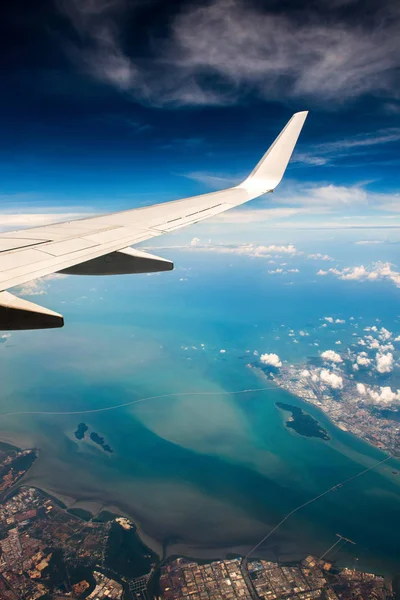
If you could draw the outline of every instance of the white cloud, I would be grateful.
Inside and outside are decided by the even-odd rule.
[[[357,383],[356,385],[357,391],[360,395],[365,396],[367,393],[367,389],[365,385],[361,383]]]
[[[329,255],[325,254],[317,253],[313,253],[315,254],[310,254],[306,257],[309,259],[319,260],[326,261],[331,261],[333,260]]]
[[[341,104],[346,100],[370,93],[383,93],[395,97],[397,90],[396,72],[400,62],[397,30],[398,14],[393,10],[388,16],[382,6],[375,20],[369,18],[351,25],[337,13],[323,18],[310,6],[308,10],[279,12],[262,10],[257,5],[240,0],[211,0],[201,3],[190,3],[175,14],[164,38],[153,37],[148,58],[144,61],[130,56],[124,48],[122,30],[128,20],[135,36],[134,21],[125,16],[126,3],[122,0],[107,2],[103,0],[58,0],[59,7],[70,19],[79,35],[72,54],[80,68],[84,68],[91,76],[133,96],[136,100],[152,104],[229,104],[235,102],[250,89],[267,99],[303,98]],[[213,85],[215,77],[224,84],[217,87]],[[363,144],[355,140],[348,140],[351,146]],[[131,1],[130,6],[141,5]],[[330,11],[336,10],[332,3]]]
[[[85,218],[89,216],[93,216],[93,213],[75,212],[41,212],[35,213],[26,211],[19,213],[4,213],[0,214],[0,230],[5,230],[16,227],[19,228],[36,227],[61,222]]]
[[[375,403],[390,404],[400,400],[400,390],[394,391],[388,386],[380,387],[380,392],[375,391],[370,388],[367,391],[369,396]]]
[[[379,332],[379,337],[382,341],[386,341],[388,340],[392,337],[392,333],[388,330],[386,328],[382,327]]]
[[[357,245],[375,245],[384,243],[383,240],[361,240],[354,243]]]
[[[347,267],[342,269],[332,268],[326,271],[321,270],[317,272],[317,275],[325,276],[329,273],[343,280],[368,281],[381,281],[383,280],[390,281],[400,288],[400,272],[393,269],[391,264],[387,262],[375,262],[372,266],[367,268],[363,265],[354,267]]]
[[[391,372],[393,368],[393,354],[389,353],[385,354],[379,353],[377,353],[376,358],[376,367],[378,372],[383,374]]]
[[[306,183],[285,181],[285,185],[280,190],[277,200],[278,206],[271,208],[269,199],[264,201],[263,208],[255,209],[251,206],[246,206],[239,209],[228,211],[214,218],[215,223],[224,222],[239,225],[245,228],[247,224],[267,224],[271,227],[290,228],[305,227],[309,228],[342,229],[357,227],[376,227],[378,218],[381,226],[393,226],[392,213],[398,214],[400,210],[400,193],[374,192],[365,187],[365,183],[361,183],[351,186],[342,186],[330,185],[320,186],[310,183]],[[354,215],[355,206],[363,213],[364,208],[375,211],[369,218],[364,214]],[[329,255],[314,253],[310,253],[307,258],[324,260]],[[329,215],[329,219],[320,220],[322,215]],[[336,213],[336,219],[332,218],[332,213]],[[305,221],[306,216],[312,217]]]
[[[321,353],[321,358],[325,361],[335,363],[339,363],[344,362],[339,354],[332,350],[327,350]]]
[[[267,354],[269,353],[265,353],[260,356],[260,361],[264,364],[278,368],[282,367],[282,363],[279,356],[277,354],[273,353]]]
[[[333,317],[324,317],[324,320],[330,323],[333,323],[334,321]]]
[[[200,242],[201,241],[200,238],[196,237],[195,237],[191,240],[190,245],[191,246],[197,246]]]
[[[301,254],[293,244],[283,245],[278,245],[272,244],[267,246],[263,245],[255,245],[250,243],[239,245],[209,245],[211,244],[200,245],[198,242],[190,245],[192,250],[199,251],[227,254],[233,254],[253,257],[258,258],[269,258],[272,256],[294,256]],[[198,237],[193,239],[198,240]]]
[[[357,356],[357,364],[360,366],[366,367],[370,365],[371,364],[371,360],[364,351]]]
[[[275,274],[282,274],[284,273],[283,269],[279,268],[278,268],[274,270],[269,270],[268,273],[272,275]]]
[[[339,340],[338,340],[334,343],[337,345],[341,345],[343,343]]]
[[[16,289],[19,296],[36,296],[43,295],[47,294],[48,285],[50,281],[62,279],[68,276],[63,274],[58,273],[54,273],[26,283]]]
[[[331,372],[326,369],[322,369],[320,373],[320,380],[324,383],[330,387],[334,389],[342,389],[343,387],[343,378],[335,373]]]
[[[226,350],[225,349],[221,349],[220,352],[222,354],[226,353]]]

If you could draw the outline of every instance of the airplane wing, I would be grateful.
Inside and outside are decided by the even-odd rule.
[[[169,261],[138,250],[130,246],[203,220],[240,205],[261,195],[273,191],[282,179],[308,112],[299,112],[293,116],[249,176],[237,186],[220,191],[184,199],[111,214],[0,234],[0,330],[49,328],[63,326],[62,316],[50,310],[14,296],[6,290],[46,275],[61,272],[70,274],[101,275],[140,273],[171,270],[174,265]]]

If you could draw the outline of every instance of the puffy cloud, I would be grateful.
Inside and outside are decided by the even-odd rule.
[[[357,364],[361,366],[366,367],[370,365],[371,364],[371,360],[364,351],[357,356]]]
[[[400,401],[400,389],[393,391],[388,385],[384,387],[380,387],[380,392],[375,391],[370,388],[368,390],[368,395],[375,403],[391,404],[397,401]]]
[[[396,391],[392,390],[389,386],[380,387],[378,391],[371,388],[361,383],[357,383],[356,388],[359,395],[369,399],[378,404],[391,404],[396,403],[400,401],[400,388]]]
[[[364,265],[352,267],[348,267],[341,269],[331,268],[326,271],[320,270],[316,274],[320,276],[324,276],[331,274],[342,280],[369,281],[389,281],[393,283],[398,287],[400,287],[400,272],[393,269],[391,263],[387,262],[376,262],[370,267],[366,268]]]
[[[361,383],[357,383],[356,386],[357,391],[360,395],[365,396],[367,393],[367,389],[365,385]]]
[[[383,374],[391,372],[393,368],[393,354],[389,353],[385,354],[379,353],[377,353],[376,358],[376,367],[378,372]]]
[[[366,336],[366,338],[364,338],[368,341],[368,345],[367,343],[369,349],[379,349],[380,347],[380,342],[372,337],[373,336]]]
[[[389,344],[381,344],[380,348],[380,352],[383,353],[390,351],[392,351],[395,349],[393,344],[391,343],[387,343]]]
[[[336,319],[335,322],[337,324],[344,324],[346,321],[343,319]]]
[[[324,383],[330,387],[334,389],[342,389],[343,387],[343,378],[335,373],[331,372],[326,369],[322,369],[320,373],[320,380]]]
[[[341,345],[343,343],[339,340],[338,340],[334,343],[337,345]]]
[[[282,274],[284,273],[283,269],[279,268],[278,268],[274,270],[269,270],[268,273],[272,275],[275,274]]]
[[[324,317],[324,320],[330,323],[333,323],[334,321],[333,317]]]
[[[325,261],[331,261],[333,260],[330,256],[326,254],[316,253],[312,253],[307,256],[308,259],[320,260]]]
[[[303,370],[302,370],[300,374],[301,378],[307,378],[311,376],[309,375],[311,375],[309,370],[305,369]]]
[[[343,362],[341,356],[336,352],[332,350],[328,350],[321,353],[321,359],[322,357],[324,361],[335,363],[339,363]]]
[[[263,364],[274,367],[279,368],[282,366],[282,363],[279,356],[277,354],[273,353],[265,353],[260,356],[260,360]]]
[[[379,337],[382,341],[386,341],[388,340],[392,337],[392,333],[388,330],[386,328],[382,327],[379,332]]]
[[[221,354],[225,354],[226,352],[226,350],[225,349],[221,349],[220,352]]]
[[[195,237],[191,240],[190,245],[191,246],[197,246],[200,242],[201,241],[200,238],[196,237]]]

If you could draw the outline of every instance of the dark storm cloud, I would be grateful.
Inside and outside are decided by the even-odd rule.
[[[339,105],[368,94],[384,96],[393,100],[399,97],[400,37],[400,11],[394,3],[342,0],[280,6],[272,2],[267,5],[246,0],[212,0],[206,3],[185,2],[178,7],[174,2],[162,28],[158,20],[158,3],[126,0],[58,0],[58,7],[69,19],[76,32],[74,51],[76,63],[94,78],[132,95],[136,100],[153,105],[206,105],[234,103],[250,93],[267,100],[294,98],[310,100],[325,105]],[[153,7],[153,19],[145,22],[147,51],[135,44],[135,39],[143,28],[141,21],[144,8]]]

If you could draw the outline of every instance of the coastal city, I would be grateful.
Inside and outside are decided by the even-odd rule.
[[[165,600],[212,600],[216,599],[237,600],[275,600],[286,598],[301,600],[310,600],[320,598],[327,600],[349,599],[353,598],[364,599],[387,599],[393,597],[387,588],[383,579],[374,575],[345,569],[335,573],[330,572],[333,564],[308,556],[300,565],[283,566],[276,563],[263,560],[246,561],[241,559],[236,559],[216,561],[209,564],[200,564],[179,558],[161,569],[160,581],[162,596]]]
[[[366,397],[358,392],[357,387],[353,379],[342,370],[340,374],[341,386],[334,388],[327,384],[321,376],[322,368],[307,364],[303,365],[283,365],[277,370],[266,368],[262,365],[254,368],[263,373],[277,385],[294,395],[322,410],[336,426],[343,430],[347,431],[394,456],[400,456],[400,422],[389,418],[383,413]]]
[[[0,499],[0,600],[65,600],[69,599],[110,600],[236,600],[275,600],[282,598],[305,600],[320,598],[327,600],[346,600],[351,598],[388,600],[395,598],[390,582],[379,576],[350,569],[336,569],[332,563],[309,556],[298,564],[285,565],[263,560],[248,560],[239,557],[202,563],[179,558],[163,561],[142,544],[135,532],[135,527],[129,519],[109,514],[103,519],[69,511],[59,502],[33,487],[13,487],[12,482],[22,477],[27,469],[21,469],[20,459],[38,454],[34,451],[23,451],[3,444],[1,448],[0,473],[2,477],[3,492]]]

